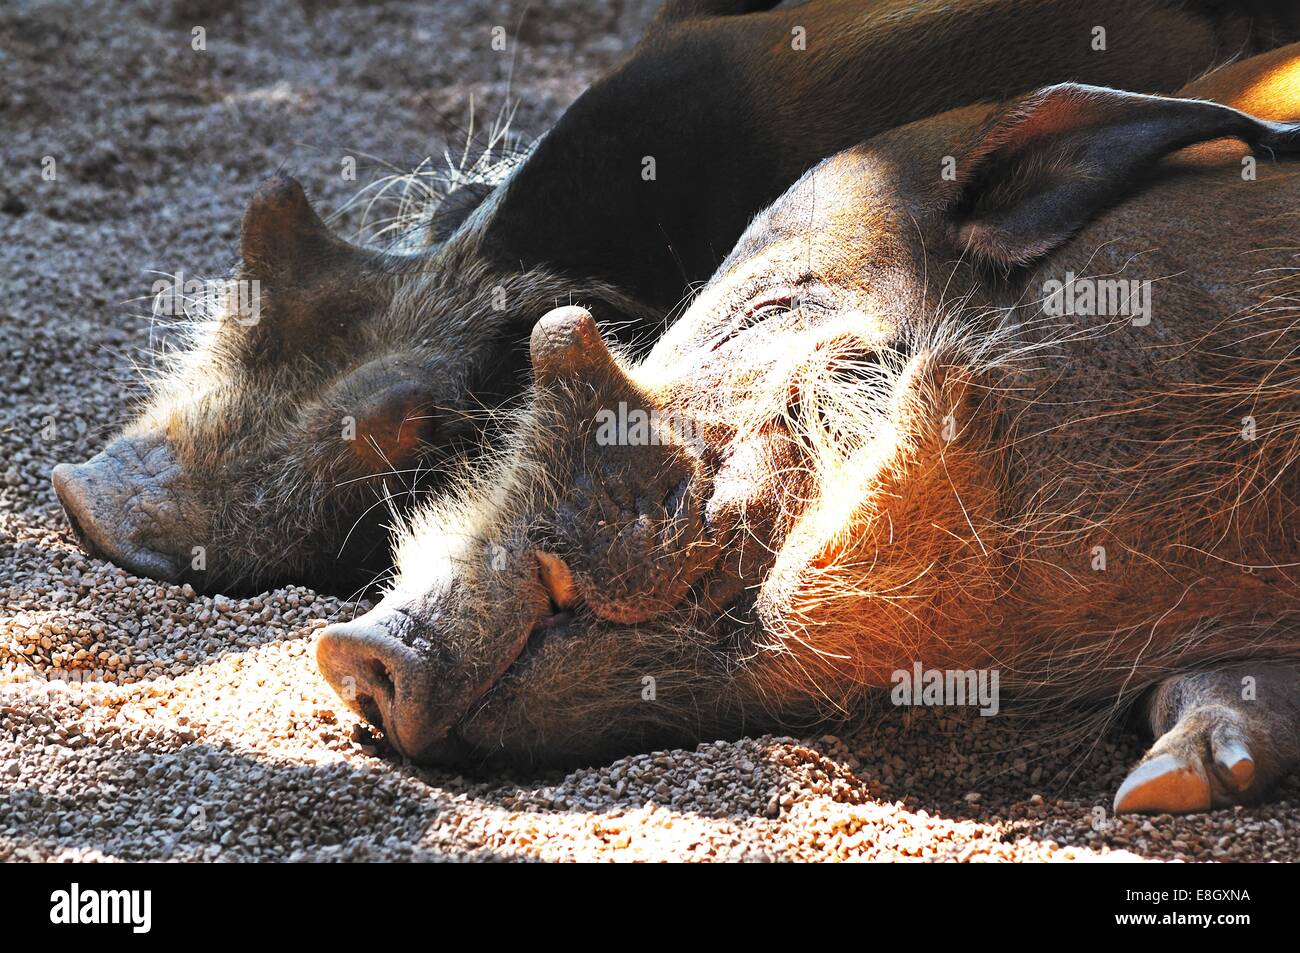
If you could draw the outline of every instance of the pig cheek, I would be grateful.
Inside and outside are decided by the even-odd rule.
[[[806,499],[810,489],[807,467],[794,441],[782,434],[744,442],[735,447],[714,479],[714,491],[705,510],[706,524],[721,550],[716,581],[708,592],[712,601],[717,602],[745,588],[760,584],[791,524],[798,516],[795,500]]]

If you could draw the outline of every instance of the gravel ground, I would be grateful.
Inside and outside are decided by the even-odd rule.
[[[144,296],[157,272],[220,276],[233,260],[241,209],[260,178],[283,166],[299,176],[326,211],[343,208],[359,185],[463,143],[470,99],[489,116],[505,101],[510,60],[489,50],[491,26],[519,24],[523,3],[463,0],[437,3],[139,1],[128,3],[20,3],[0,7],[0,261],[0,328],[0,860],[795,859],[1300,859],[1300,785],[1293,778],[1273,805],[1181,818],[1107,819],[1112,793],[1140,750],[1138,739],[1116,730],[1081,748],[1061,741],[1073,719],[1024,725],[926,710],[884,712],[841,737],[755,738],[634,757],[569,773],[467,779],[394,761],[338,702],[313,667],[314,629],[368,607],[292,587],[237,601],[138,579],[78,551],[48,484],[55,462],[85,459],[105,443],[138,383],[132,365],[152,339]],[[522,24],[513,84],[516,130],[535,135],[634,38],[653,3],[534,2]],[[355,183],[338,175],[346,155],[358,158]],[[206,52],[190,48],[195,25],[206,28]],[[56,179],[41,178],[45,156],[54,157]],[[344,229],[361,225],[355,210],[338,219]]]

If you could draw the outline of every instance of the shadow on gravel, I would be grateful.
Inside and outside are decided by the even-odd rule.
[[[593,777],[593,771],[553,776],[546,785],[501,777],[481,783],[380,758],[316,764],[267,759],[224,744],[192,743],[169,750],[117,751],[111,760],[89,751],[55,754],[51,771],[38,787],[18,785],[0,792],[0,826],[17,832],[0,840],[0,860],[23,860],[26,848],[42,855],[63,851],[126,860],[494,860],[530,860],[529,841],[490,844],[493,833],[517,837],[520,831],[555,832],[644,836],[644,830],[716,830],[720,821],[742,834],[792,821],[784,808],[770,815],[767,805],[792,785],[829,791],[836,805],[868,818],[876,837],[898,839],[921,827],[950,827],[969,840],[1052,842],[1095,852],[1104,846],[1154,858],[1170,856],[1169,842],[1201,837],[1209,818],[1251,825],[1251,810],[1158,820],[1168,836],[1149,847],[1134,841],[1131,827],[1096,828],[1088,799],[1050,802],[1038,817],[1007,805],[947,810],[948,797],[916,797],[899,790],[881,792],[825,752],[823,744],[803,745],[784,739],[758,738],[735,743],[754,752],[754,805],[715,813],[674,806],[673,776],[709,777],[702,765],[735,758],[735,752],[706,743],[692,753],[674,752],[671,770],[655,771],[654,754],[634,773],[635,759],[622,759],[594,771],[595,782],[583,794],[575,779]],[[939,846],[941,856],[958,854],[961,838]],[[611,773],[635,779],[619,792]],[[584,795],[604,799],[597,808],[579,804]],[[1257,837],[1269,837],[1268,824],[1260,822]],[[1296,800],[1294,782],[1282,794]]]
[[[420,843],[425,832],[452,802],[449,796],[379,770],[342,763],[320,765],[267,762],[222,745],[191,744],[172,751],[124,752],[105,770],[86,757],[72,782],[61,777],[56,789],[20,787],[0,793],[0,827],[16,826],[20,832],[0,854],[12,860],[24,845],[42,844],[48,849],[93,850],[121,860],[219,860],[223,855],[271,860],[387,860],[439,860],[446,852]],[[495,859],[491,851],[475,859]]]

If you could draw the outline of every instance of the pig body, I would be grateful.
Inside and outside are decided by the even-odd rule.
[[[194,329],[194,347],[179,357],[121,438],[88,463],[55,468],[54,486],[86,548],[143,575],[190,582],[200,589],[249,590],[293,580],[333,589],[361,586],[390,565],[385,526],[423,495],[441,487],[446,455],[481,448],[484,419],[519,394],[526,381],[528,334],[536,318],[554,305],[580,301],[632,343],[657,338],[669,311],[712,272],[754,214],[818,160],[887,127],[968,102],[1067,79],[1145,90],[1170,90],[1227,57],[1275,44],[1300,29],[1291,3],[1260,3],[1249,11],[1220,3],[1165,0],[976,0],[963,4],[880,0],[868,3],[823,2],[739,15],[769,4],[670,2],[625,64],[581,96],[501,186],[453,196],[430,225],[427,247],[402,251],[355,247],[330,234],[293,180],[276,178],[259,190],[245,215],[238,280],[261,296],[256,321],[225,315]]]
[[[1173,100],[1067,83],[999,107],[973,106],[894,130],[821,163],[750,227],[715,278],[640,364],[605,349],[590,314],[568,307],[545,317],[533,333],[534,401],[519,417],[510,453],[451,497],[419,512],[398,541],[399,578],[369,616],[325,631],[318,656],[329,679],[358,678],[357,703],[405,754],[429,760],[563,761],[827,717],[890,685],[899,670],[992,671],[1015,701],[1118,711],[1136,700],[1159,740],[1116,797],[1121,810],[1190,810],[1257,798],[1300,757],[1299,473],[1300,395],[1295,323],[1300,304],[1294,225],[1300,190],[1300,53],[1293,46],[1210,75]],[[612,407],[668,421],[651,441],[600,437]],[[1246,702],[1243,678],[1265,693]]]

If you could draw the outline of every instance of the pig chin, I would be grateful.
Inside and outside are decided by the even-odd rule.
[[[190,559],[189,549],[181,544],[193,533],[181,505],[183,472],[162,438],[122,437],[83,464],[59,464],[52,472],[53,487],[79,540],[91,555],[103,557],[135,574],[171,582],[179,581]]]

